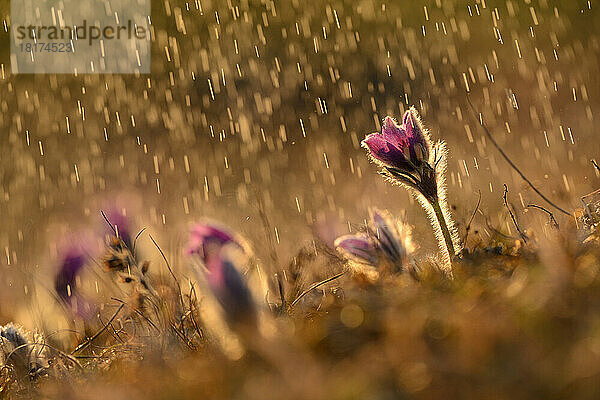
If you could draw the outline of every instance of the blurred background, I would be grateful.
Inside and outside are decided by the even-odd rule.
[[[248,238],[259,258],[273,265],[285,264],[316,233],[327,242],[367,218],[369,207],[386,208],[415,225],[416,241],[424,253],[436,246],[423,213],[406,192],[383,181],[359,144],[366,134],[379,130],[381,121],[387,114],[399,118],[410,105],[417,107],[434,140],[445,140],[451,149],[448,170],[449,196],[461,234],[481,194],[481,213],[474,218],[470,243],[487,242],[491,227],[514,236],[502,199],[504,183],[523,227],[543,226],[548,218],[538,211],[525,211],[527,203],[546,205],[515,173],[486,138],[468,104],[466,91],[495,139],[538,188],[569,212],[581,206],[580,197],[598,188],[599,177],[589,160],[598,157],[599,16],[595,0],[417,1],[263,1],[157,0],[153,2],[152,75],[12,75],[9,66],[9,1],[0,0],[0,270],[0,316],[35,327],[45,308],[43,292],[51,289],[61,243],[89,231],[92,236],[106,227],[99,210],[114,207],[131,219],[134,231],[145,227],[156,238],[175,267],[181,269],[181,251],[190,223],[205,217],[221,221]],[[158,253],[146,236],[138,244],[146,257],[155,260],[154,273],[167,273]]]

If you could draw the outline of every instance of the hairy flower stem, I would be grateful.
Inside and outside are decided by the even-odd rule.
[[[443,236],[447,251],[448,251],[450,260],[451,261],[456,254],[452,240],[452,237],[449,230],[443,213],[440,205],[438,200],[433,201],[429,201],[434,211],[441,231]]]

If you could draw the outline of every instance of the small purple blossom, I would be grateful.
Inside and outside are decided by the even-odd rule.
[[[54,280],[54,287],[56,292],[60,299],[66,303],[75,315],[84,318],[90,317],[92,313],[92,306],[77,290],[76,283],[76,279],[89,258],[88,254],[84,245],[80,243],[70,243],[61,253],[60,265]]]
[[[348,260],[353,261],[374,270],[382,265],[387,265],[391,271],[398,272],[402,270],[407,260],[408,255],[414,248],[412,244],[410,227],[402,222],[396,220],[386,212],[372,209],[369,223],[365,232],[347,235],[338,238],[335,242],[336,249],[342,253]]]
[[[400,170],[414,168],[420,163],[428,160],[430,144],[414,108],[411,108],[404,113],[402,125],[398,126],[392,118],[388,116],[384,120],[381,133],[374,133],[367,136],[363,142],[374,158],[389,166]]]
[[[384,119],[381,133],[373,133],[369,135],[362,141],[362,145],[368,150],[372,159],[382,166],[386,174],[396,180],[412,188],[416,189],[428,199],[434,201],[437,197],[436,172],[437,154],[431,157],[433,148],[428,135],[423,126],[414,107],[411,107],[404,115],[400,126],[389,116]]]
[[[57,293],[63,300],[67,301],[74,289],[75,283],[75,279],[81,269],[87,260],[87,257],[81,247],[82,246],[70,246],[63,254],[61,264],[55,279],[55,289]]]
[[[230,256],[233,247],[244,250],[238,239],[231,233],[224,228],[213,224],[201,223],[193,226],[190,232],[189,240],[186,249],[186,255],[193,257],[199,257],[204,267],[204,276],[209,287],[222,308],[228,320],[232,323],[254,323],[256,316],[256,309],[254,301],[245,279]]]

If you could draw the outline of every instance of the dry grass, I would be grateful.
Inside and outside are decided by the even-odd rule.
[[[113,398],[298,398],[344,399],[349,398],[596,398],[600,392],[600,341],[600,247],[593,237],[585,243],[575,240],[575,227],[566,227],[527,245],[496,242],[497,246],[473,249],[454,263],[454,280],[449,280],[431,261],[417,260],[419,275],[404,273],[385,276],[373,283],[356,280],[349,273],[306,294],[292,307],[264,309],[263,326],[233,326],[231,333],[240,340],[245,352],[229,354],[223,333],[205,324],[193,293],[183,293],[183,309],[177,291],[156,290],[151,302],[158,303],[156,312],[134,308],[126,314],[117,313],[81,348],[73,353],[77,363],[49,348],[50,367],[35,379],[8,369],[2,375],[10,380],[1,387],[5,398],[36,397],[85,399],[109,395]],[[305,264],[301,255],[295,268],[299,277],[320,265]],[[339,266],[341,262],[317,250],[317,260]],[[299,292],[304,285],[294,288],[288,280],[289,292]]]
[[[600,260],[597,193],[584,197],[587,209],[581,209],[581,196],[597,189],[600,172],[589,161],[598,158],[597,116],[599,76],[598,6],[592,1],[436,1],[314,0],[273,2],[202,0],[153,1],[152,19],[155,29],[151,75],[12,75],[7,65],[10,35],[0,27],[0,325],[14,322],[43,337],[31,348],[44,347],[48,365],[34,373],[10,365],[0,368],[0,398],[128,399],[223,398],[263,399],[530,398],[600,398]],[[379,130],[384,115],[398,117],[414,104],[434,139],[448,142],[448,201],[466,252],[453,263],[454,280],[449,280],[436,259],[437,245],[425,216],[407,193],[383,181],[359,145],[365,135]],[[190,224],[207,217],[222,222],[244,237],[251,257],[242,267],[259,307],[256,324],[225,320],[196,266],[181,254]],[[333,245],[335,238],[363,229],[372,207],[384,209],[410,223],[416,249],[401,273],[384,274],[373,282],[353,275]],[[53,285],[64,246],[80,241],[89,257],[69,290],[58,294]],[[130,255],[111,244],[100,210],[114,209],[129,222],[130,240],[145,227]],[[577,217],[561,215],[549,205],[506,163],[490,136],[545,196]],[[0,2],[0,19],[10,26],[8,1]],[[481,130],[478,119],[484,120],[490,135]],[[180,14],[187,31],[178,30]]]

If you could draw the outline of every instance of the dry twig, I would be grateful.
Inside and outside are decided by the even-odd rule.
[[[71,353],[71,355],[72,355],[84,349],[88,346],[98,337],[103,333],[114,320],[122,309],[123,309],[125,305],[123,302],[105,325],[95,334],[90,338],[76,347]]]
[[[481,203],[482,195],[480,190],[478,190],[479,197],[478,200],[477,204],[468,222],[465,229],[465,235],[463,239],[463,247],[465,247],[472,223],[476,214],[479,209]]]
[[[504,204],[508,211],[515,227],[521,237],[525,243],[527,242],[528,238],[526,234],[522,232],[519,226],[515,216],[509,204],[508,203],[507,194],[508,196],[508,188],[506,184],[504,184],[504,191],[503,198]]]
[[[341,272],[333,276],[322,281],[316,283],[312,285],[306,290],[303,292],[292,302],[290,307],[292,307],[302,298],[313,290],[321,286],[334,280],[339,278],[345,274],[345,272]]]
[[[534,208],[542,211],[548,214],[549,216],[550,223],[557,229],[559,229],[559,225],[554,216],[552,212],[541,206],[534,204],[529,204],[528,203],[527,208]]]
[[[571,216],[571,214],[565,210],[554,203],[539,190],[533,184],[521,171],[508,156],[502,149],[495,140],[491,134],[486,126],[481,119],[477,118],[480,125],[488,138],[497,149],[503,157],[509,164],[520,176],[540,197],[553,207],[562,213],[568,216]],[[466,98],[473,113],[474,113],[475,117],[479,114],[474,107],[468,94],[467,94]]]

